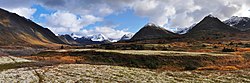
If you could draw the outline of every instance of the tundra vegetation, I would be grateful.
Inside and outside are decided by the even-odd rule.
[[[0,80],[4,82],[51,82],[53,79],[53,82],[250,82],[249,78],[250,50],[247,46],[249,42],[228,42],[198,43],[176,42],[175,43],[163,44],[124,44],[120,43],[114,44],[97,45],[77,47],[68,46],[64,46],[64,49],[59,49],[62,47],[58,45],[58,49],[50,50],[43,49],[34,51],[28,55],[30,51],[13,51],[16,49],[7,49],[3,50],[3,56],[1,56],[0,65]],[[24,52],[21,54],[28,54],[21,56],[11,56],[6,53],[11,52],[15,53]],[[229,49],[235,51],[229,51],[224,49]]]

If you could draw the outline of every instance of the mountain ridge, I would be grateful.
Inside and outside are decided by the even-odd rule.
[[[224,23],[228,25],[236,28],[242,31],[250,30],[250,18],[246,17],[244,17],[232,16],[232,17],[224,21]]]
[[[14,13],[11,13],[5,10],[0,8],[0,35],[2,35],[0,38],[0,44],[3,45],[18,45],[31,46],[35,45],[42,46],[46,46],[46,44],[51,44],[49,45],[56,44],[64,44],[56,35],[47,28],[43,28],[43,27],[35,23],[30,20],[20,16]]]
[[[219,39],[233,36],[233,34],[237,34],[242,32],[241,31],[230,26],[225,24],[217,18],[210,15],[209,15],[205,17],[197,24],[185,34],[184,35],[188,38],[196,39],[200,40],[215,39]]]
[[[134,41],[141,40],[153,39],[168,38],[175,37],[179,35],[175,33],[174,33],[163,28],[154,24],[150,23],[147,24],[138,31],[130,40]]]

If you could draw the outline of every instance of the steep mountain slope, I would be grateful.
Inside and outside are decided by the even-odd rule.
[[[201,40],[218,39],[225,38],[223,39],[228,38],[230,39],[231,38],[237,37],[236,35],[241,33],[241,31],[232,27],[229,27],[231,26],[225,24],[222,22],[217,18],[211,15],[206,16],[201,22],[200,22],[187,32],[185,35],[187,38],[191,38]]]
[[[0,45],[14,45],[29,46],[36,45],[43,46],[47,46],[48,44],[52,45],[53,44],[63,44],[63,42],[53,33],[48,29],[40,26],[30,20],[29,20],[14,13],[11,13],[5,10],[1,9],[0,10]]]
[[[225,24],[232,26],[242,31],[245,31],[250,29],[250,18],[246,17],[242,17],[234,16],[229,19],[224,21]]]
[[[149,40],[156,39],[169,38],[177,36],[178,35],[172,32],[168,31],[165,29],[154,24],[149,23],[149,24],[146,25],[137,32],[131,39],[132,41],[137,40]]]
[[[58,36],[60,40],[61,39],[65,44],[73,45],[77,45],[80,44],[76,42],[70,35],[66,34],[64,35],[60,35]]]

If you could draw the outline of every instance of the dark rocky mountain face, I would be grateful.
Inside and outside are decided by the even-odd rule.
[[[146,25],[141,29],[130,39],[131,41],[144,40],[160,39],[169,38],[175,37],[179,34],[176,34],[172,32],[168,31],[165,29],[158,26],[154,24],[148,24]]]
[[[201,40],[217,39],[228,38],[237,37],[237,34],[241,34],[241,31],[232,27],[229,27],[231,26],[225,24],[218,19],[218,18],[212,16],[212,15],[208,15],[210,16],[207,16],[200,22],[191,29],[184,35],[188,38],[189,38]]]
[[[74,45],[78,45],[79,43],[74,40],[70,35],[66,34],[64,35],[60,35],[58,36],[60,40],[61,39],[65,44]]]
[[[93,42],[91,40],[91,38],[82,37],[80,38],[76,38],[75,41],[81,44],[89,43]]]
[[[242,17],[234,16],[229,19],[224,21],[224,23],[228,25],[238,29],[242,31],[250,30],[250,18],[246,17]]]
[[[11,13],[5,10],[1,9],[0,10],[0,45],[22,45],[20,46],[26,45],[24,46],[40,45],[44,46],[50,44],[50,45],[55,44],[63,44],[63,42],[53,33],[48,29],[46,28],[44,28],[28,19],[25,18],[18,15],[14,13]]]

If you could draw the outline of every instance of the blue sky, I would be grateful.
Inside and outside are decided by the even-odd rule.
[[[96,26],[112,25],[116,25],[118,26],[117,29],[123,30],[121,29],[126,29],[130,32],[136,33],[134,32],[136,32],[146,24],[148,23],[148,19],[144,17],[140,17],[135,15],[133,11],[134,10],[128,10],[121,13],[117,14],[112,14],[105,17],[104,18],[105,21],[103,22],[98,22],[92,25],[85,27],[86,29],[90,29]]]
[[[73,33],[77,36],[89,36],[93,35],[102,34],[108,37],[108,38],[117,39],[121,38],[124,34],[134,34],[141,28],[148,23],[153,23],[162,27],[168,30],[175,31],[184,29],[198,22],[203,18],[209,14],[211,14],[217,17],[223,21],[233,16],[250,17],[250,0],[188,0],[182,1],[184,0],[0,0],[0,7],[7,10],[18,14],[32,20],[37,23],[49,29],[56,34],[69,34]]]
[[[43,7],[39,5],[32,5],[32,8],[36,9],[36,11],[32,16],[34,17],[31,19],[35,22],[40,23],[44,23],[46,21],[45,18],[40,17],[41,14],[51,14],[55,12],[55,10],[50,10]]]

